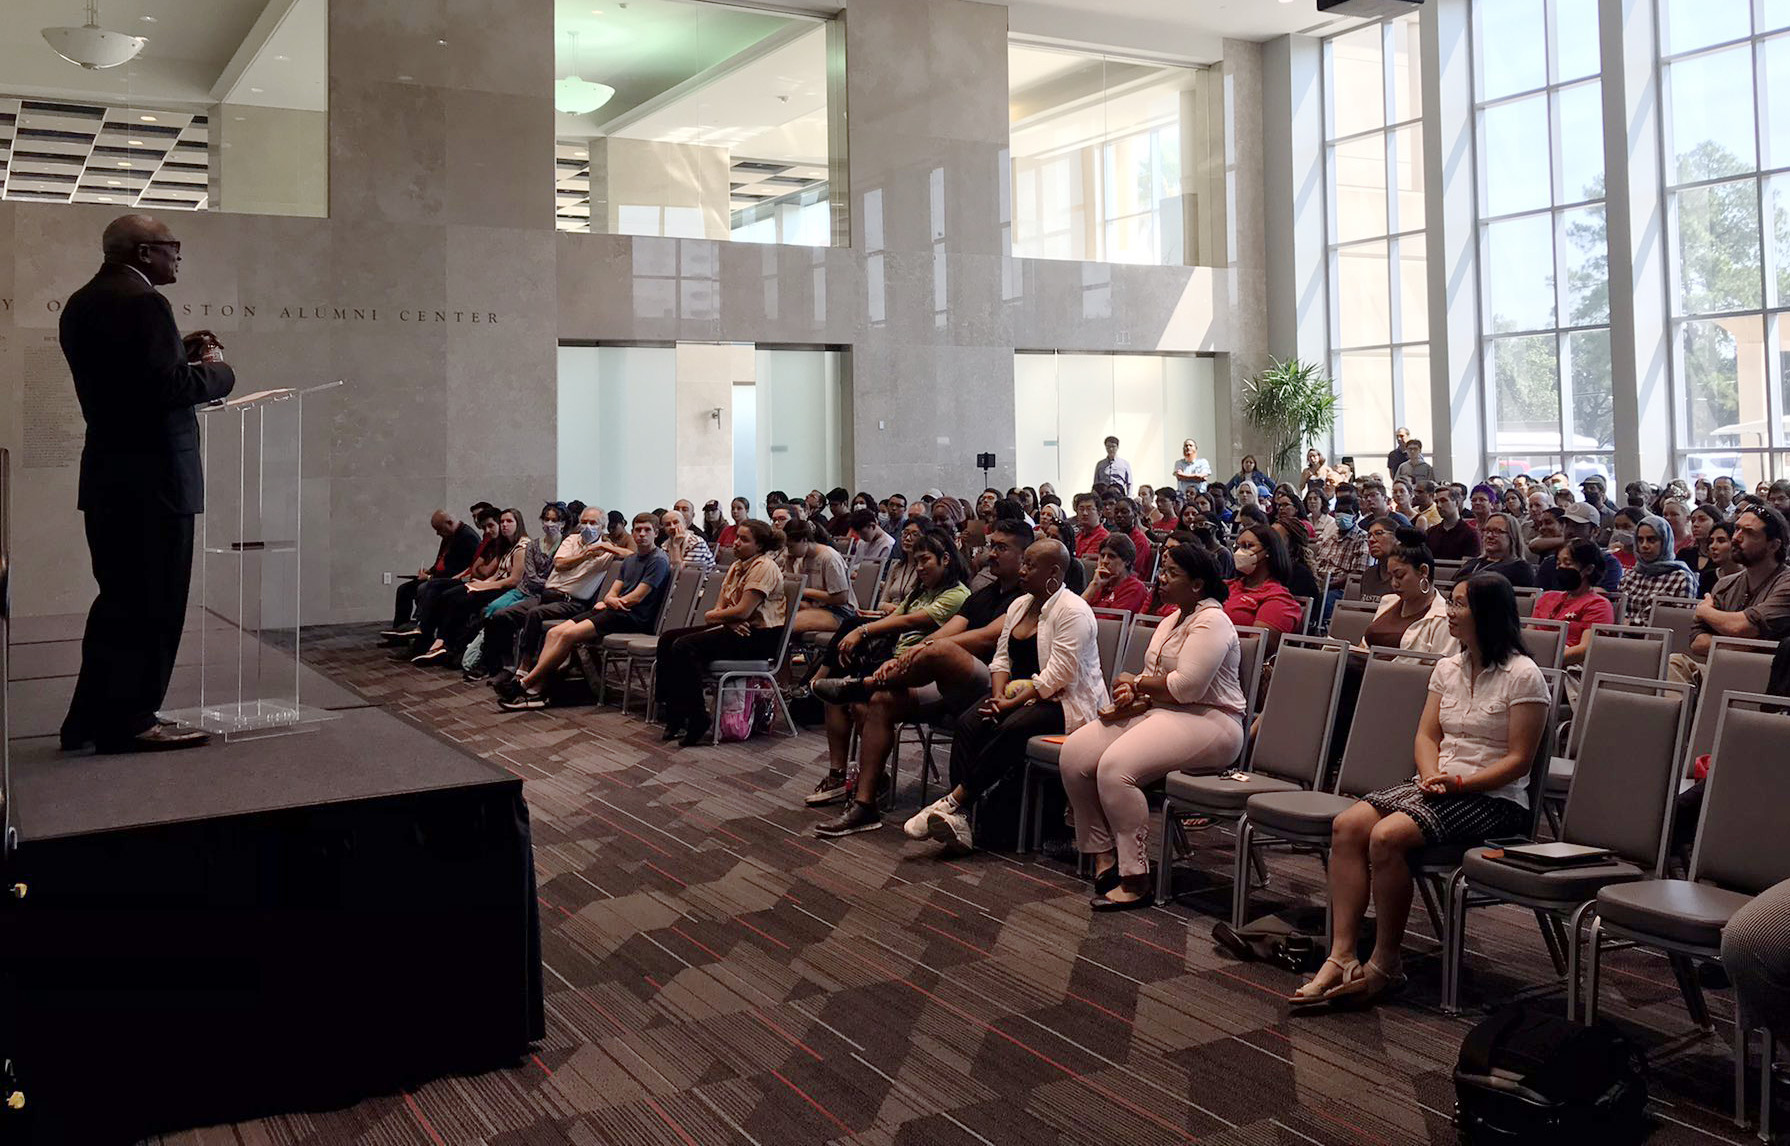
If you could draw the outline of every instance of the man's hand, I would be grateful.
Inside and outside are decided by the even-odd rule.
[[[609,609],[609,601],[605,599],[595,602],[591,607],[592,612],[599,612]]]
[[[188,363],[214,363],[223,361],[222,349],[223,345],[214,332],[207,330],[198,330],[185,335],[182,340]]]
[[[1708,624],[1713,624],[1714,615],[1723,612],[1715,605],[1712,593],[1704,596],[1694,611],[1693,618]]]

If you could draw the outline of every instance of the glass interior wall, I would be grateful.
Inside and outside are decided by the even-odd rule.
[[[1130,461],[1134,484],[1173,485],[1173,468],[1186,438],[1193,438],[1207,458],[1217,449],[1215,378],[1212,359],[1192,356],[1071,354],[1020,352],[1015,359],[1016,474],[1021,484],[1036,486],[1049,481],[1064,499],[1091,486],[1095,466],[1105,455],[1104,440],[1109,434],[1120,438],[1120,456]]]

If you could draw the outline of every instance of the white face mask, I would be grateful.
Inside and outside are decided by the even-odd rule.
[[[1256,570],[1259,560],[1257,552],[1253,550],[1238,550],[1233,555],[1233,562],[1238,573],[1244,576],[1248,576]]]

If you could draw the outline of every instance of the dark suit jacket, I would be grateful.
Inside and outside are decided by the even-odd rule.
[[[169,302],[130,266],[106,263],[92,279],[69,298],[61,312],[59,334],[87,427],[79,481],[78,508],[84,511],[114,509],[193,514],[203,511],[203,483],[198,426],[194,407],[230,394],[235,374],[226,364],[189,364]]]

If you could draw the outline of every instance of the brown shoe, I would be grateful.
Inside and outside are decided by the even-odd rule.
[[[158,723],[138,734],[121,741],[109,742],[97,745],[98,753],[107,754],[177,750],[204,746],[210,742],[210,733],[198,728],[162,725]]]

